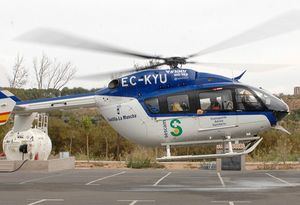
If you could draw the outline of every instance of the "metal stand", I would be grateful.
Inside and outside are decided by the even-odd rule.
[[[36,128],[41,130],[48,135],[48,115],[45,113],[38,113],[36,117],[37,123],[37,124]]]
[[[166,151],[167,157],[171,157],[171,154],[170,145],[166,145]]]

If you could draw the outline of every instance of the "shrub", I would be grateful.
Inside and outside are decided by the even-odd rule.
[[[127,167],[130,168],[140,169],[143,168],[164,168],[164,166],[160,164],[158,164],[155,160],[155,152],[151,149],[138,146],[134,150],[130,155],[128,155],[126,162]]]
[[[150,168],[151,166],[151,160],[148,158],[142,159],[134,158],[130,158],[128,162],[127,163],[127,167],[130,168],[138,169],[145,168]]]

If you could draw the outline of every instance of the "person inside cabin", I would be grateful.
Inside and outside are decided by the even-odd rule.
[[[179,102],[174,102],[172,106],[172,111],[175,112],[182,112],[183,110],[183,109]]]
[[[243,105],[245,110],[255,110],[256,108],[257,101],[255,97],[254,97],[252,93],[247,90],[244,90],[242,94],[242,96],[241,101]]]
[[[184,111],[188,111],[189,109],[188,104],[187,106],[186,102],[183,101],[181,104],[181,106],[183,110]]]
[[[221,106],[219,102],[218,102],[216,98],[212,98],[214,99],[211,99],[211,107],[210,105],[212,111],[213,110],[217,110],[215,111],[220,110],[221,110]]]

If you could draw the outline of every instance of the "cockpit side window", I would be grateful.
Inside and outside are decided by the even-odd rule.
[[[176,96],[171,96],[167,97],[168,109],[169,112],[186,112],[190,110],[189,102],[189,98],[188,95],[174,95]]]
[[[152,99],[147,99],[145,102],[145,104],[150,112],[154,114],[156,114],[160,112],[159,102],[158,98],[150,98]]]
[[[238,110],[249,111],[262,110],[263,108],[263,107],[256,97],[252,92],[245,88],[237,88],[236,91],[236,96],[237,108]]]
[[[234,106],[232,98],[232,94],[231,90],[226,89],[224,90],[219,90],[217,91],[213,90],[201,92],[199,94],[200,107],[201,111],[230,111],[234,109]],[[198,109],[197,113],[199,111]]]

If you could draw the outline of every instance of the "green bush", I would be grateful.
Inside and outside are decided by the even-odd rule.
[[[137,146],[129,156],[127,156],[126,164],[128,168],[140,169],[145,168],[164,168],[164,166],[160,164],[158,164],[155,160],[155,154],[154,150],[150,148],[146,148],[139,146]]]
[[[128,168],[140,169],[143,168],[150,168],[151,166],[151,160],[148,158],[143,159],[131,158],[126,164]]]

